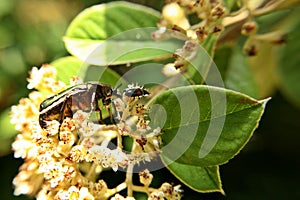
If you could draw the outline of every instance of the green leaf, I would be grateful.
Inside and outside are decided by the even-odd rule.
[[[166,166],[175,177],[176,177],[183,183],[192,189],[198,192],[219,192],[223,194],[224,194],[224,191],[223,191],[219,173],[219,166],[202,167],[191,165],[187,165],[176,162],[172,162],[166,157],[162,157],[163,162],[166,163],[172,163]]]
[[[300,49],[300,44],[299,40],[300,34],[300,24],[299,22],[289,34],[287,42],[287,45],[281,49],[280,54],[279,53],[280,57],[278,68],[277,68],[279,73],[280,83],[280,88],[284,95],[293,103],[300,108],[300,89],[299,85],[300,77],[300,66],[299,68],[300,59],[299,55]]]
[[[264,15],[258,16],[255,20],[259,27],[258,32],[259,33],[266,33],[270,32],[270,30],[274,29],[274,27],[278,26],[278,23],[274,23],[274,21],[279,22],[283,20],[288,16],[290,15],[290,10],[288,9],[284,10],[280,10],[274,11]]]
[[[254,80],[254,76],[246,61],[246,56],[242,53],[242,49],[238,48],[235,48],[232,54],[229,62],[229,66],[227,67],[227,71],[225,75],[225,84],[226,88],[234,90],[248,95],[252,97],[257,98],[258,96],[258,89],[256,84]]]
[[[237,4],[237,0],[224,0],[224,3],[226,7],[228,10],[229,12],[233,7],[233,6]]]
[[[85,10],[74,19],[67,31],[64,39],[67,50],[73,55],[88,63],[96,65],[111,65],[124,64],[143,61],[171,56],[176,49],[182,45],[182,43],[176,40],[154,41],[150,35],[156,30],[156,24],[160,18],[160,14],[156,11],[146,7],[126,2],[111,2],[111,3],[94,6]]]
[[[212,58],[214,56],[215,48],[215,47],[219,34],[213,34],[213,33],[208,36],[208,37],[201,45],[207,52]]]
[[[50,64],[53,66],[57,69],[57,79],[69,84],[70,78],[74,76],[78,76],[82,78],[85,82],[90,81],[97,81],[108,84],[112,86],[115,86],[121,83],[126,86],[127,82],[122,79],[119,74],[107,67],[100,67],[90,66],[89,64],[85,63],[77,58],[76,57],[68,56],[69,57],[64,57],[54,61]]]
[[[91,66],[87,69],[85,77],[85,82],[99,80],[99,82],[105,83],[114,87],[119,86],[117,85],[121,84],[126,86],[128,83],[117,73],[111,69],[107,67],[103,67]]]
[[[230,59],[233,49],[232,47],[228,45],[226,45],[219,47],[215,52],[214,61],[217,67],[219,72],[220,72],[222,78],[224,81],[225,74],[227,70],[230,60]]]
[[[141,85],[147,85],[147,87],[151,87],[151,84],[161,84],[168,80],[168,77],[163,74],[162,71],[164,67],[164,65],[160,63],[148,62],[150,63],[143,63],[145,64],[138,63],[135,65],[133,65],[131,69],[121,76],[130,83],[138,83]]]
[[[83,67],[83,62],[77,58],[76,57],[68,56],[69,57],[64,57],[56,60],[50,63],[50,65],[54,66],[57,70],[57,79],[64,82],[64,83],[69,84],[70,82],[70,78],[74,76],[78,76],[81,68]]]
[[[212,34],[208,36],[208,37],[202,44],[197,47],[197,53],[194,58],[190,60],[190,63],[188,67],[188,76],[192,81],[193,84],[202,84],[206,81],[209,85],[216,85],[220,86],[221,76],[216,75],[215,71],[216,67],[214,63],[212,57],[213,59],[215,49],[215,45],[218,37],[218,34]],[[215,76],[213,81],[209,78],[213,76]]]
[[[225,89],[209,86],[197,85],[199,86],[191,86],[181,87],[169,90],[157,96],[151,104],[152,105],[150,114],[151,122],[151,127],[162,127],[163,134],[162,135],[163,144],[162,151],[162,156],[182,164],[206,167],[223,164],[236,155],[245,145],[251,137],[263,113],[267,100],[259,101],[240,93]]]

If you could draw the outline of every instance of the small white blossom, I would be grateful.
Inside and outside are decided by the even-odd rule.
[[[50,66],[51,65],[43,65],[39,70],[37,67],[33,67],[31,72],[30,73],[30,78],[28,78],[29,85],[28,83],[27,87],[28,89],[32,89],[34,88],[40,90],[46,90],[55,93],[61,90],[66,88],[66,86],[63,82],[59,81],[56,80],[56,75],[57,73],[55,68]]]

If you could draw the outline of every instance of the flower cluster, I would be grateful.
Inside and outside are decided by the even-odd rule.
[[[163,183],[159,189],[153,191],[150,195],[148,199],[149,200],[161,200],[165,199],[172,200],[179,200],[181,199],[181,195],[182,191],[180,188],[180,185],[174,186],[168,183]]]
[[[153,39],[160,40],[170,38],[177,38],[186,42],[183,47],[175,51],[173,55],[175,62],[173,63],[168,63],[165,67],[163,72],[168,76],[176,75],[179,72],[184,73],[188,71],[188,66],[191,60],[195,59],[199,50],[199,45],[205,45],[206,40],[210,37],[217,38],[224,28],[222,21],[227,12],[223,2],[218,0],[210,1],[201,1],[173,0],[167,2],[162,11],[162,18],[158,24],[159,30],[154,32],[152,35]],[[192,25],[189,21],[189,15],[197,16],[199,19],[199,23]],[[174,68],[178,72],[174,73]]]
[[[162,40],[172,38],[177,38],[186,42],[183,47],[174,52],[173,56],[175,61],[166,65],[163,71],[167,76],[172,76],[178,73],[186,73],[189,69],[190,62],[201,49],[194,48],[202,45],[211,55],[211,50],[217,45],[222,43],[234,41],[234,38],[244,34],[247,38],[243,46],[243,50],[246,55],[251,56],[257,55],[263,43],[268,43],[274,45],[285,44],[287,37],[287,32],[279,29],[266,33],[259,32],[259,27],[255,17],[268,13],[272,10],[276,10],[277,7],[284,3],[281,1],[274,1],[266,3],[262,1],[239,1],[236,5],[239,10],[232,11],[233,2],[229,3],[221,0],[167,0],[162,12],[162,17],[158,24],[159,30],[153,33],[152,37],[157,40]],[[192,24],[189,19],[196,17],[200,20],[196,24],[194,20]]]
[[[212,1],[195,1],[179,0],[174,1],[170,1],[167,5],[165,5],[162,12],[163,16],[160,22],[159,27],[165,27],[171,29],[175,32],[179,32],[182,34],[186,35],[187,38],[196,39],[202,42],[207,38],[210,33],[216,33],[222,30],[222,25],[220,19],[226,14],[226,9],[223,4],[223,1],[216,0]],[[193,14],[198,17],[202,21],[196,26],[191,26],[187,16]]]
[[[138,103],[143,94],[144,88],[135,84],[128,87],[129,91],[137,93],[135,96],[119,95],[112,101],[115,120],[119,123],[107,124],[100,124],[93,121],[91,116],[93,113],[78,109],[71,117],[66,117],[60,122],[56,120],[43,121],[46,125],[41,126],[39,122],[40,118],[40,105],[44,99],[65,90],[67,86],[63,82],[56,80],[56,68],[44,64],[39,70],[33,67],[29,81],[28,88],[33,88],[37,90],[31,93],[28,98],[21,99],[19,105],[13,106],[11,112],[11,121],[19,132],[12,146],[16,158],[23,158],[25,162],[20,168],[19,174],[14,178],[13,183],[15,187],[15,195],[24,194],[34,196],[38,199],[55,199],[59,200],[66,199],[109,199],[134,199],[132,193],[137,187],[139,192],[143,191],[149,195],[149,199],[158,199],[154,197],[161,191],[166,199],[179,199],[180,191],[174,187],[168,194],[161,189],[148,188],[152,180],[152,174],[148,171],[140,172],[141,182],[145,188],[140,190],[139,186],[134,186],[131,180],[133,166],[142,162],[149,162],[159,153],[160,137],[161,131],[159,127],[152,129],[149,125],[149,121],[144,118],[148,111],[145,105]],[[108,167],[114,171],[125,170],[127,176],[125,181],[120,183],[116,188],[109,188],[104,180],[99,179],[99,174]],[[123,148],[123,143],[122,139],[125,135],[131,137],[133,141],[132,150],[127,153]],[[129,194],[126,198],[117,193],[127,188]],[[77,83],[79,79],[73,79],[73,83]],[[112,140],[117,139],[116,145]]]

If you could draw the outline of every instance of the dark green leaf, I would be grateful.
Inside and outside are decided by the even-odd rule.
[[[200,166],[204,167],[218,165],[225,163],[236,155],[250,139],[262,115],[267,100],[258,101],[240,93],[225,89],[201,85],[203,86],[191,86],[175,88],[162,93],[153,100],[150,115],[152,127],[162,127],[163,133],[162,137],[163,141],[162,155],[181,164]]]
[[[257,98],[258,96],[258,90],[256,84],[254,80],[254,76],[251,71],[246,60],[246,56],[242,53],[242,49],[238,48],[235,48],[231,56],[231,57],[227,71],[225,75],[225,84],[226,88],[234,90],[248,95],[252,97]]]
[[[218,34],[210,34],[208,37],[201,45],[207,52],[212,58],[214,55],[215,47],[218,36]]]
[[[206,79],[209,77],[215,76],[216,74],[214,70],[216,67],[212,59],[214,55],[216,40],[217,42],[218,35],[216,34],[211,34],[197,49],[197,53],[194,58],[190,60],[190,62],[188,70],[188,75],[192,81],[193,84],[203,84],[207,80],[209,85],[220,85],[212,82],[218,82],[218,80],[221,80],[221,76],[218,76],[215,81],[211,81],[211,79]]]
[[[224,79],[226,71],[230,61],[230,59],[232,52],[232,47],[228,46],[223,46],[216,49],[214,59],[214,61],[223,79]]]
[[[168,163],[172,163],[165,166],[172,172],[174,176],[176,176],[179,180],[192,189],[199,192],[220,192],[224,195],[224,191],[223,191],[219,173],[219,167],[217,166],[203,167],[191,165],[187,165],[176,162],[171,162],[167,157],[163,157],[163,162],[167,164]]]

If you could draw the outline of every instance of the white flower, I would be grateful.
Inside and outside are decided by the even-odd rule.
[[[27,87],[28,89],[32,89],[34,88],[40,90],[46,90],[55,93],[66,88],[66,86],[63,82],[59,81],[56,80],[56,75],[57,73],[56,68],[50,66],[45,64],[39,70],[37,67],[33,67],[30,73],[30,78],[28,78],[29,85],[28,83]]]

